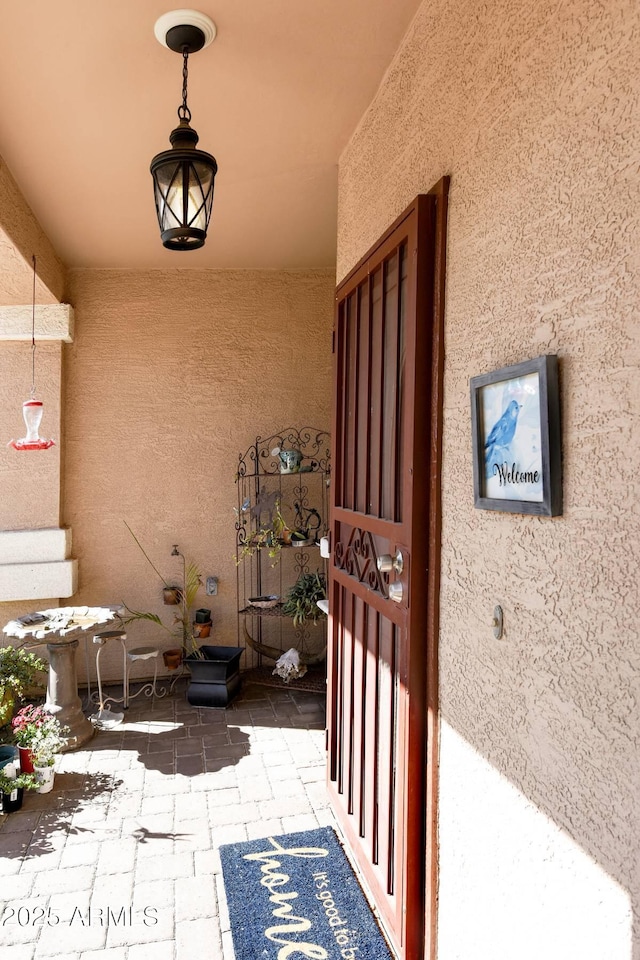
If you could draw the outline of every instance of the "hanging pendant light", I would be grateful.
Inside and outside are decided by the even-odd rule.
[[[163,245],[170,250],[194,250],[204,245],[212,210],[214,187],[217,164],[213,156],[196,148],[199,138],[197,132],[190,126],[191,114],[187,104],[188,56],[209,45],[216,36],[216,25],[205,15],[193,10],[179,10],[162,15],[155,25],[154,30],[157,40],[173,51],[183,55],[183,76],[182,103],[178,110],[179,125],[169,134],[172,148],[155,156],[150,167],[154,183],[156,209]]]
[[[36,256],[32,255],[33,269],[32,318],[32,381],[29,399],[24,402],[22,407],[23,417],[27,430],[26,436],[19,440],[11,440],[8,445],[19,451],[28,450],[46,450],[55,444],[54,440],[40,438],[38,432],[43,414],[43,401],[36,399],[35,372],[35,354],[36,350],[35,335],[35,306],[36,284]]]

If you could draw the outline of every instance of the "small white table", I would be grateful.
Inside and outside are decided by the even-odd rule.
[[[122,606],[94,607],[83,606],[56,608],[35,612],[9,622],[2,630],[6,635],[24,641],[22,645],[31,647],[46,644],[49,655],[49,670],[46,707],[68,730],[64,752],[76,749],[88,742],[94,734],[94,727],[84,716],[78,691],[75,655],[78,647],[80,633],[117,618],[122,611]]]

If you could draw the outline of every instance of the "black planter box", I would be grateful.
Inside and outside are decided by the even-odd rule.
[[[191,653],[184,659],[191,673],[191,680],[187,690],[187,701],[194,706],[225,708],[240,690],[240,675],[239,666],[244,647],[231,647],[204,645],[199,648],[205,657],[201,660]]]

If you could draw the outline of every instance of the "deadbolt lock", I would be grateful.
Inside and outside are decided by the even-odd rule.
[[[389,598],[394,601],[398,603],[402,602],[403,596],[403,584],[400,582],[393,582],[389,587]]]
[[[381,555],[377,560],[377,565],[379,572],[388,573],[393,570],[397,575],[401,575],[404,567],[404,562],[402,554],[400,550],[397,550],[395,556],[387,555]]]

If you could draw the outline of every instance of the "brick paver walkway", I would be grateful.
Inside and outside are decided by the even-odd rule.
[[[248,684],[227,711],[190,708],[181,689],[171,699],[134,701],[123,724],[111,732],[98,732],[86,748],[59,757],[54,792],[42,795],[27,792],[22,810],[0,818],[0,901],[3,909],[0,930],[1,960],[99,960],[194,960],[233,960],[218,848],[223,843],[307,829],[332,823],[325,790],[325,696]]]

